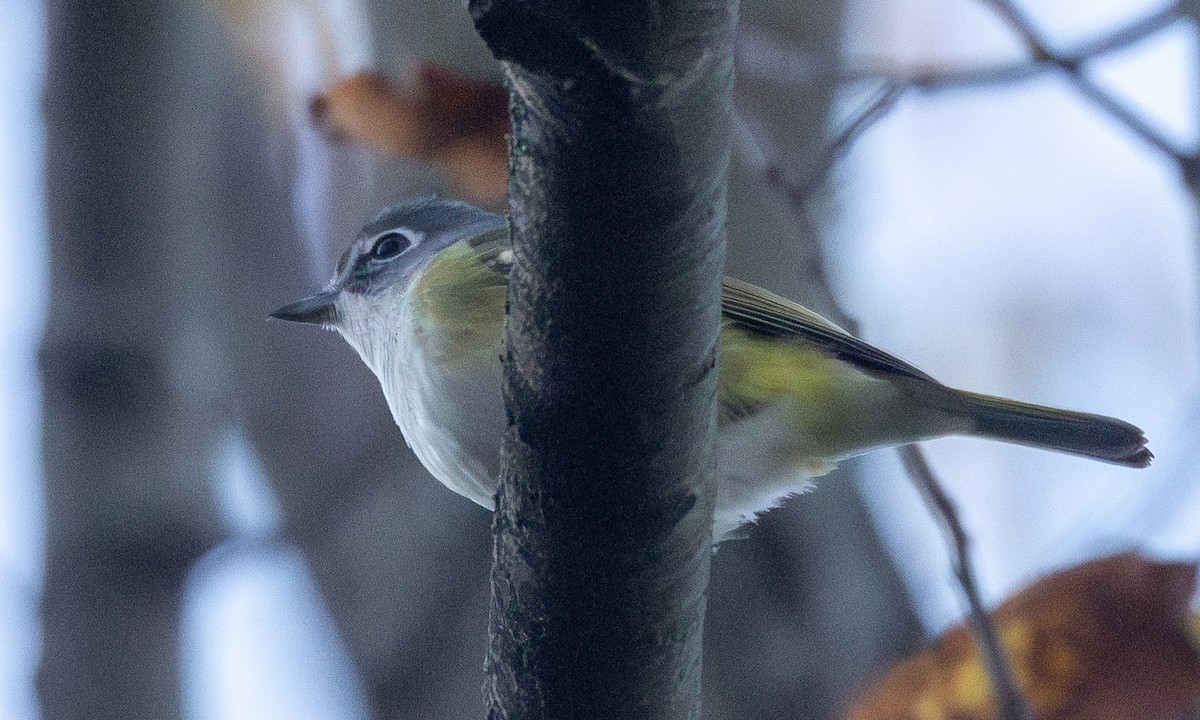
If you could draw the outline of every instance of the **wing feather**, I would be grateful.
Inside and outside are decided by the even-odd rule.
[[[723,282],[722,313],[726,321],[751,332],[784,340],[802,340],[871,374],[898,375],[934,382],[933,378],[915,367],[857,338],[822,316],[800,305],[761,288],[726,276]]]

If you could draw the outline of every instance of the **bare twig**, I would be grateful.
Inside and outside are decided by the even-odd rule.
[[[1175,5],[1169,5],[1119,28],[1082,42],[1067,50],[1013,61],[962,69],[939,67],[924,69],[893,70],[885,59],[853,58],[839,64],[811,52],[797,51],[786,45],[747,28],[741,30],[738,42],[738,71],[741,78],[800,87],[835,82],[842,84],[869,81],[881,81],[933,91],[1009,84],[1054,70],[1061,65],[1079,65],[1134,45],[1178,22],[1183,18]]]
[[[1095,56],[1087,55],[1070,56],[1058,53],[1052,49],[1029,18],[1020,11],[1011,0],[979,0],[994,10],[1022,39],[1034,60],[1056,66],[1064,72],[1081,95],[1117,121],[1144,142],[1182,165],[1188,158],[1188,154],[1180,150],[1124,103],[1096,84],[1083,73],[1083,62]],[[1105,52],[1144,36],[1137,33],[1162,29],[1179,17],[1175,6],[1171,6],[1110,36],[1109,44],[1100,44],[1092,49]]]
[[[1089,81],[1078,72],[1068,72],[1069,76],[1080,94],[1113,118],[1146,144],[1180,164],[1188,160],[1189,154],[1178,148],[1165,137],[1146,122],[1144,118],[1107,92]]]
[[[1013,3],[1009,0],[980,0],[983,4],[987,5],[1008,24],[1011,29],[1018,34],[1031,52],[1036,61],[1053,61],[1057,56],[1049,50],[1048,44],[1043,38],[1031,20]]]
[[[1074,58],[1077,62],[1102,56],[1136,44],[1144,39],[1165,29],[1181,19],[1176,4],[1169,4],[1161,9],[1095,40],[1078,45],[1067,57]]]
[[[1175,5],[1170,5],[1116,30],[1086,42],[1067,52],[1056,52],[1049,48],[1028,19],[1007,0],[980,0],[993,8],[1011,25],[1029,47],[1030,59],[950,72],[935,71],[891,78],[884,72],[863,70],[843,73],[843,81],[878,79],[884,81],[879,94],[834,137],[829,146],[802,181],[790,182],[778,164],[767,165],[766,176],[770,184],[786,195],[794,206],[804,204],[825,182],[833,168],[866,131],[889,112],[907,92],[937,92],[1015,83],[1047,72],[1060,71],[1065,73],[1078,92],[1148,145],[1177,162],[1186,176],[1190,168],[1198,162],[1196,155],[1179,149],[1125,104],[1091,81],[1081,70],[1086,62],[1135,44],[1181,20]]]
[[[1034,51],[1031,59],[951,72],[933,72],[908,78],[911,84],[923,90],[933,91],[1005,84],[1016,82],[1063,67],[1077,67],[1088,61],[1116,52],[1137,43],[1177,22],[1180,18],[1174,6],[1168,6],[1118,29],[1083,43],[1069,51],[1051,55]]]
[[[1018,687],[990,619],[985,610],[971,564],[969,550],[970,540],[960,521],[955,506],[943,489],[918,446],[911,444],[899,447],[898,452],[906,470],[933,514],[939,521],[953,551],[954,571],[969,605],[970,625],[980,646],[985,666],[990,676],[995,693],[1000,717],[1006,720],[1032,720],[1033,716]]]
[[[1023,60],[1021,61],[948,72],[937,71],[914,75],[908,80],[915,88],[928,92],[976,88],[1010,84],[1025,80],[1049,71],[1050,67],[1045,64]]]
[[[895,105],[909,86],[905,83],[886,82],[877,97],[864,108],[831,142],[806,180],[800,183],[789,183],[782,167],[776,162],[768,164],[765,171],[766,178],[771,185],[787,196],[790,203],[797,208],[803,205],[816,189],[820,186],[836,164],[871,125],[886,115]]]

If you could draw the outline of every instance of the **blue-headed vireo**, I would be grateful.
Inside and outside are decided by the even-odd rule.
[[[870,449],[949,435],[973,435],[1060,451],[1132,467],[1145,467],[1152,459],[1141,430],[1118,419],[1033,405],[949,388],[916,368],[856,338],[812,311],[753,285],[727,278],[723,285],[719,375],[719,413],[714,540],[726,539],[845,458]],[[500,361],[507,275],[512,259],[506,218],[463,203],[429,196],[390,207],[365,226],[339,260],[333,280],[324,291],[277,310],[272,317],[337,329],[379,378],[395,421],[420,461],[444,485],[483,506],[492,509],[505,422]]]

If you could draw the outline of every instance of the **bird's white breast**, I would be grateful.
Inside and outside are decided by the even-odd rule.
[[[412,450],[428,471],[448,488],[489,509],[494,506],[494,493],[500,470],[500,446],[506,421],[503,406],[499,338],[495,347],[479,350],[466,357],[455,357],[447,365],[448,340],[422,322],[412,303],[402,298],[395,312],[381,316],[401,319],[384,334],[381,328],[353,328],[353,316],[379,317],[375,311],[360,313],[346,307],[343,334],[380,380],[392,415]],[[358,335],[381,339],[377,342],[363,342]]]

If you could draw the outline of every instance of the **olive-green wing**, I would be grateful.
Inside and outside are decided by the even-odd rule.
[[[929,375],[909,364],[855,337],[824,317],[796,303],[756,286],[728,277],[723,280],[722,314],[725,324],[755,334],[784,341],[799,341],[851,364],[870,374],[901,375],[936,383]]]

